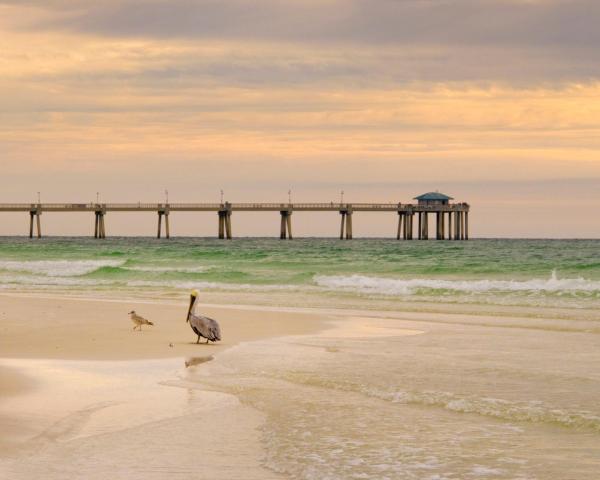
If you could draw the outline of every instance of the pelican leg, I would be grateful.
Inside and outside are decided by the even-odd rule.
[[[199,344],[200,339],[200,335],[199,334],[197,340],[196,344]]]
[[[209,343],[209,339],[207,339],[206,342],[207,345]]]

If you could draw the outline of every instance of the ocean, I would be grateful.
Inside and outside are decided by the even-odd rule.
[[[290,241],[267,239],[235,239],[230,241],[184,238],[165,240],[142,238],[113,238],[102,240],[75,238],[48,238],[37,240],[3,237],[0,241],[0,289],[7,291],[44,292],[91,296],[128,296],[155,299],[184,298],[192,288],[202,293],[204,303],[393,310],[479,312],[497,313],[518,311],[523,314],[561,316],[596,317],[600,299],[600,240],[472,240],[464,242],[444,241],[405,241],[370,239],[344,241],[329,239],[297,239]]]
[[[32,462],[44,473],[47,464],[65,458],[99,478],[114,473],[98,455],[106,446],[125,462],[133,462],[130,450],[116,448],[130,443],[133,435],[144,440],[145,451],[135,451],[135,461],[146,466],[144,478],[165,478],[165,467],[155,455],[182,432],[201,432],[203,424],[226,419],[197,410],[197,397],[207,391],[233,399],[255,416],[250,430],[259,432],[260,465],[281,478],[304,480],[391,479],[597,479],[600,467],[600,240],[473,240],[466,242],[304,239],[285,241],[266,239],[173,239],[169,240],[113,238],[102,241],[67,238],[0,239],[0,278],[3,291],[183,302],[193,287],[200,291],[202,303],[314,309],[330,315],[330,330],[317,334],[276,338],[241,343],[193,367],[173,359],[142,371],[160,388],[180,391],[169,421],[148,421],[130,428],[115,424],[113,430],[45,450],[43,460]],[[169,474],[185,478],[219,478],[202,474],[206,457],[180,458]],[[100,362],[84,368],[138,376],[141,367],[113,366]],[[243,416],[226,426],[232,438],[242,438]],[[230,471],[226,478],[245,478]]]

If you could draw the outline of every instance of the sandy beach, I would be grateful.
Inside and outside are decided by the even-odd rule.
[[[314,332],[323,327],[323,318],[318,315],[285,312],[219,308],[214,306],[202,308],[204,314],[219,320],[224,334],[224,341],[202,346],[195,345],[196,337],[186,322],[187,306],[184,302],[170,305],[156,302],[116,301],[38,297],[34,296],[4,295],[0,298],[0,351],[3,358],[30,358],[96,360],[117,360],[180,357],[213,354],[240,342],[276,336],[302,334]],[[153,322],[155,326],[144,326],[141,332],[132,330],[133,326],[127,314],[132,309]]]
[[[201,312],[221,321],[224,342],[200,345],[185,321],[185,301],[110,300],[13,294],[0,296],[0,477],[15,479],[138,479],[430,478],[443,478],[450,471],[457,478],[583,478],[599,468],[595,452],[600,429],[595,400],[600,378],[588,365],[599,360],[597,320],[552,319],[485,315],[340,310],[336,309],[300,310],[254,306],[200,306]],[[135,332],[127,314],[133,308],[156,325]]]
[[[317,332],[326,325],[326,319],[318,315],[208,307],[201,312],[220,320],[225,341],[214,344],[195,344],[196,338],[185,320],[186,303],[170,305],[149,302],[111,301],[3,295],[0,299],[0,428],[2,435],[0,442],[0,469],[14,478],[29,478],[48,469],[57,469],[56,477],[93,478],[91,471],[69,471],[61,457],[69,454],[59,444],[83,436],[154,425],[145,442],[151,443],[149,437],[161,439],[160,422],[185,410],[184,405],[194,403],[192,410],[226,412],[226,415],[203,414],[202,427],[210,436],[186,434],[186,427],[180,419],[179,435],[208,455],[215,447],[220,451],[211,464],[193,473],[194,478],[213,478],[215,471],[228,472],[229,478],[243,478],[242,471],[250,478],[276,478],[274,474],[264,471],[258,462],[261,457],[255,430],[261,424],[261,414],[242,405],[233,396],[206,391],[196,392],[192,403],[185,390],[158,385],[173,371],[194,368],[212,359],[215,354],[239,343],[285,335],[294,335]],[[132,330],[132,324],[127,314],[132,308],[154,322],[154,327],[144,326],[141,332]],[[36,462],[29,461],[33,448],[55,453],[55,458]],[[140,460],[129,467],[114,469],[136,475],[144,462]],[[107,444],[102,450],[105,459],[110,456]],[[234,454],[241,457],[232,462]]]

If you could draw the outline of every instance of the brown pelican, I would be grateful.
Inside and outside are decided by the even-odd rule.
[[[186,322],[189,322],[192,329],[198,336],[197,343],[199,343],[201,337],[205,338],[207,345],[209,341],[215,342],[221,340],[221,334],[219,324],[213,319],[200,315],[195,315],[195,309],[197,301],[198,292],[194,290],[191,294],[190,303],[186,320]]]
[[[136,312],[132,310],[129,314],[131,319],[134,324],[133,330],[137,329],[138,327],[141,332],[142,328],[142,325],[154,325],[154,324],[136,313]]]

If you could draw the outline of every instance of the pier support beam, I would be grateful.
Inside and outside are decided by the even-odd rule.
[[[404,239],[409,240],[413,240],[413,222],[414,212],[410,211],[409,211],[404,214],[405,221],[405,232]]]
[[[397,240],[400,240],[402,234],[402,230],[403,216],[404,216],[403,212],[398,212],[398,218],[397,237],[396,235]]]
[[[101,213],[99,217],[100,221],[100,238],[104,239],[106,238],[105,227],[105,217],[104,213]]]
[[[231,218],[231,211],[228,211],[226,216],[225,219],[225,228],[226,238],[228,239],[232,239],[232,235]]]
[[[220,239],[224,239],[225,237],[225,230],[226,216],[227,212],[225,211],[219,211],[218,214],[218,238]]]
[[[452,240],[452,212],[448,212],[448,240]]]
[[[440,229],[441,227],[440,236],[440,240],[444,240],[445,236],[445,216],[443,212],[440,212]]]
[[[456,211],[454,213],[454,240],[459,240],[460,238],[460,212]]]
[[[418,212],[418,239],[421,240],[423,239],[423,212]]]
[[[423,215],[423,238],[424,240],[428,240],[428,229],[429,223],[428,216],[428,212],[424,212]]]
[[[106,238],[105,231],[104,217],[104,213],[102,212],[96,212],[95,215],[96,215],[95,228],[95,234],[94,238],[98,238],[102,239]]]
[[[282,240],[287,238],[292,239],[291,216],[292,212],[288,210],[279,211],[281,216],[280,238]]]
[[[41,238],[42,237],[41,228],[41,222],[40,217],[41,213],[39,209],[34,209],[36,210],[30,210],[30,221],[29,238],[33,238],[34,226],[34,219],[35,217],[35,222],[36,228],[37,238]]]
[[[158,210],[158,219],[157,238],[159,239],[161,238],[162,230],[162,218],[164,215],[165,223],[165,238],[168,239],[170,238],[169,214],[169,210],[165,209],[166,210]]]
[[[350,241],[353,237],[352,218],[352,211],[348,211],[346,215],[346,239]]]
[[[104,215],[105,215],[103,210],[96,210],[95,213],[94,236],[94,238],[98,238],[101,239],[106,238],[105,232]]]
[[[224,202],[226,203],[221,204],[221,208],[218,212],[219,224],[218,239],[232,239],[231,216],[232,211],[231,208],[231,204],[228,202]]]
[[[339,212],[341,216],[340,235],[340,239],[345,239],[349,240],[353,238],[352,217],[352,209],[348,206],[346,210],[340,210]]]
[[[460,238],[461,240],[465,240],[465,212],[460,212],[460,217],[461,221],[460,226]]]
[[[465,219],[465,240],[467,240],[469,239],[469,235],[468,218],[469,213],[467,210],[465,213],[464,211]]]

